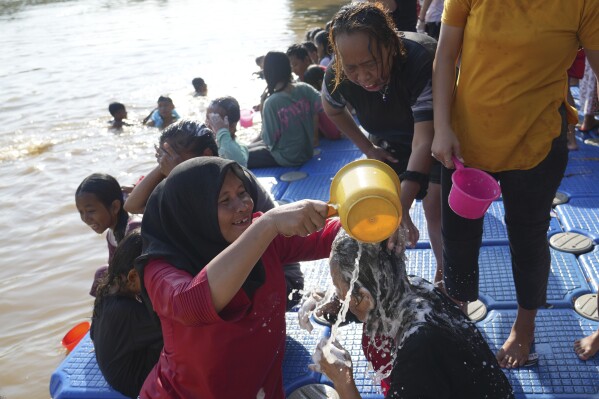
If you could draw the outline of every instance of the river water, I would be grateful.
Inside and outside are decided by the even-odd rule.
[[[257,104],[265,83],[252,75],[257,69],[254,59],[270,50],[284,51],[289,45],[302,40],[307,29],[325,24],[345,0],[221,0],[217,1],[197,0],[2,0],[0,5],[0,86],[3,100],[0,110],[0,317],[0,397],[9,399],[49,397],[49,377],[66,354],[60,343],[62,336],[75,324],[90,318],[93,301],[88,292],[95,269],[107,261],[106,238],[96,234],[80,221],[74,203],[74,191],[83,178],[94,172],[110,173],[122,184],[131,184],[153,167],[155,162],[153,146],[159,135],[158,129],[132,126],[118,134],[106,128],[110,116],[106,108],[110,102],[119,101],[126,105],[130,119],[139,121],[151,111],[159,95],[170,94],[181,116],[203,118],[209,98],[232,94],[245,109]],[[192,97],[191,79],[203,76],[209,87],[208,99]],[[259,116],[254,126],[237,134],[245,141],[259,131]]]

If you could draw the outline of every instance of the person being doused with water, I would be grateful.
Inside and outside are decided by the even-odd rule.
[[[136,268],[141,275],[143,299],[148,300],[161,321],[164,340],[164,349],[156,366],[150,373],[142,388],[140,398],[284,398],[282,374],[282,366],[285,349],[285,315],[286,297],[283,264],[327,257],[340,224],[338,219],[326,219],[328,207],[323,201],[305,200],[274,208],[262,215],[255,213],[254,198],[247,176],[237,163],[217,157],[198,157],[180,163],[154,191],[148,201],[142,224],[144,247],[142,256],[137,259]],[[234,382],[241,375],[242,381]]]
[[[407,276],[404,255],[388,250],[386,242],[375,244],[362,244],[350,237],[344,230],[340,230],[333,244],[330,260],[330,272],[337,295],[345,302],[344,307],[354,314],[363,324],[364,337],[363,344],[364,352],[375,351],[386,352],[378,359],[388,359],[388,363],[380,365],[376,371],[389,382],[385,398],[401,398],[440,399],[444,398],[467,399],[494,398],[514,398],[512,388],[485,340],[474,324],[465,316],[457,305],[429,282],[421,278]],[[336,390],[342,399],[360,398],[354,379],[350,355],[337,341],[319,345],[313,359],[318,363],[310,367],[324,372],[334,384]]]
[[[206,112],[206,123],[211,130],[215,133],[218,147],[218,155],[227,159],[233,160],[245,167],[247,166],[248,156],[248,148],[243,144],[239,143],[236,139],[237,124],[240,119],[240,107],[238,102],[233,96],[226,96],[217,98],[211,101]]]

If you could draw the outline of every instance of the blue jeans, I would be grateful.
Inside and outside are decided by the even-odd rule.
[[[527,170],[513,170],[491,174],[500,182],[505,212],[505,217],[512,261],[512,269],[518,304],[525,309],[536,309],[546,304],[546,292],[551,260],[547,236],[553,199],[563,176],[568,160],[568,153],[566,137],[567,125],[563,105],[560,111],[562,118],[561,134],[552,143],[551,150],[545,159],[534,168]],[[445,287],[452,298],[462,301],[473,301],[478,299],[479,266],[478,261],[483,231],[483,218],[472,220],[463,218],[455,214],[448,205],[448,197],[451,186],[451,177],[454,171],[443,167],[441,173],[443,254]]]

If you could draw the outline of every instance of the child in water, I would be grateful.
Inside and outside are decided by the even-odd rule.
[[[144,119],[143,123],[148,126],[151,126],[159,128],[166,128],[167,126],[180,119],[180,117],[176,110],[173,102],[171,98],[166,96],[160,96],[157,101],[157,107]]]
[[[142,252],[142,239],[139,229],[134,229],[118,245],[110,262],[106,275],[99,285],[94,305],[90,335],[94,345],[98,365],[107,382],[115,389],[124,395],[136,399],[147,376],[158,360],[163,344],[161,327],[152,317],[140,297],[141,287],[139,275],[133,267],[134,261]]]
[[[129,215],[123,208],[124,200],[120,185],[114,177],[106,174],[94,173],[84,179],[77,189],[75,195],[76,206],[82,221],[98,234],[101,234],[108,230],[106,237],[109,255],[108,262],[112,259],[117,245],[131,230],[140,227],[141,221],[137,218]],[[97,269],[90,295],[95,296],[98,283],[107,270],[107,265]]]
[[[113,118],[113,120],[109,122],[111,128],[118,129],[122,128],[124,126],[131,126],[123,120],[127,119],[127,112],[124,104],[118,102],[114,102],[109,105],[108,109]]]
[[[207,95],[207,91],[208,89],[207,85],[204,80],[200,77],[197,77],[192,80],[192,84],[194,88],[195,91],[194,96],[201,96],[203,97]]]

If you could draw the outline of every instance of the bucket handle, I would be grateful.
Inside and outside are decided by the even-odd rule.
[[[454,155],[452,155],[452,160],[455,166],[457,171],[464,169],[464,166],[462,162],[460,162],[458,158]]]

